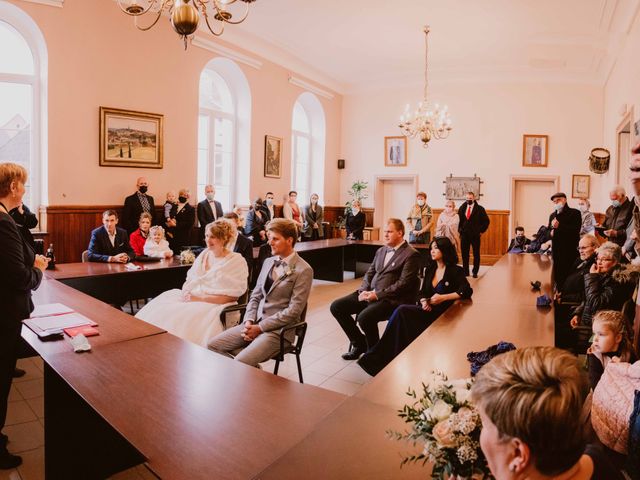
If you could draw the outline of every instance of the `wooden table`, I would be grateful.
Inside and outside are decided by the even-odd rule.
[[[123,264],[93,262],[58,264],[54,270],[47,270],[45,274],[48,278],[54,279],[102,301],[107,303],[121,305],[132,299],[151,298],[167,290],[174,288],[181,288],[186,278],[186,274],[190,266],[180,264],[179,259],[174,258],[151,262],[132,262],[142,268],[135,271],[127,270]]]

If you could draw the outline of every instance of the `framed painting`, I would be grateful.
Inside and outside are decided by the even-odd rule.
[[[163,115],[104,107],[100,107],[99,138],[99,166],[150,168],[163,168]]]
[[[454,177],[451,175],[445,178],[445,196],[446,200],[466,200],[467,193],[472,192],[474,193],[476,199],[480,199],[480,184],[483,183],[480,178],[474,175],[474,177]]]
[[[522,165],[526,167],[548,167],[548,135],[531,135],[525,134],[523,137],[523,156]]]
[[[265,140],[264,167],[264,177],[281,178],[282,138],[266,135]]]
[[[385,149],[385,166],[407,166],[407,136],[393,136],[391,137],[385,137],[384,141]]]
[[[588,199],[590,195],[590,175],[572,175],[572,198],[584,199]]]

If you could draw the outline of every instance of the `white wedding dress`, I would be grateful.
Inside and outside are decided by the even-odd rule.
[[[194,296],[223,295],[238,297],[247,291],[248,268],[245,259],[239,254],[233,252],[222,258],[216,258],[210,250],[205,249],[198,257],[188,272],[182,290],[174,289],[164,292],[146,305],[136,314],[136,318],[140,319],[164,329],[177,336],[205,347],[210,339],[224,330],[220,321],[220,313],[224,307],[235,304],[235,302],[219,305],[206,302],[183,301],[183,293],[189,293]]]

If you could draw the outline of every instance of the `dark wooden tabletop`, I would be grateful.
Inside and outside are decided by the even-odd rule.
[[[96,349],[104,345],[162,333],[165,331],[153,325],[135,318],[121,311],[90,296],[84,294],[55,280],[43,278],[40,287],[32,293],[35,306],[50,303],[62,303],[99,324],[97,328],[101,334],[89,338],[92,348]],[[31,329],[23,325],[22,330],[22,336],[46,361],[53,354],[65,352],[74,353],[69,337],[65,335],[62,339],[50,341],[42,341]]]
[[[303,385],[239,363],[167,333],[125,342],[112,344],[96,350],[90,355],[55,355],[46,361],[73,388],[111,425],[148,459],[148,465],[160,478],[191,479],[251,479],[315,429],[320,422],[347,397],[340,394],[313,386]]]
[[[132,262],[136,265],[140,266],[143,270],[134,271],[127,270],[124,264],[118,263],[88,262],[84,262],[57,264],[54,270],[46,270],[44,275],[50,278],[60,280],[64,279],[115,274],[129,273],[134,274],[141,271],[148,270],[154,270],[170,268],[179,268],[188,269],[190,265],[182,265],[177,257],[173,257],[170,259],[163,259],[159,261],[147,262]]]

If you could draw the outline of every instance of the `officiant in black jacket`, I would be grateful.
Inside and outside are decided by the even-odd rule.
[[[463,267],[466,276],[469,276],[469,258],[470,246],[473,250],[473,255],[474,259],[473,266],[473,277],[477,278],[480,265],[480,251],[481,235],[489,228],[490,220],[484,208],[477,203],[474,192],[468,192],[466,196],[467,200],[460,207],[458,211],[459,219],[459,224],[458,229],[460,234],[461,246],[461,252]]]
[[[122,216],[121,226],[130,234],[137,229],[141,213],[146,212],[150,214],[154,220],[156,216],[154,201],[153,197],[147,194],[148,187],[148,183],[147,179],[143,177],[138,177],[136,185],[137,191],[125,199]]]
[[[582,223],[581,212],[568,206],[566,194],[559,192],[552,195],[551,200],[554,204],[555,211],[549,217],[549,227],[552,233],[552,247],[553,269],[555,284],[562,287],[578,255],[577,249],[580,238],[579,234]]]

